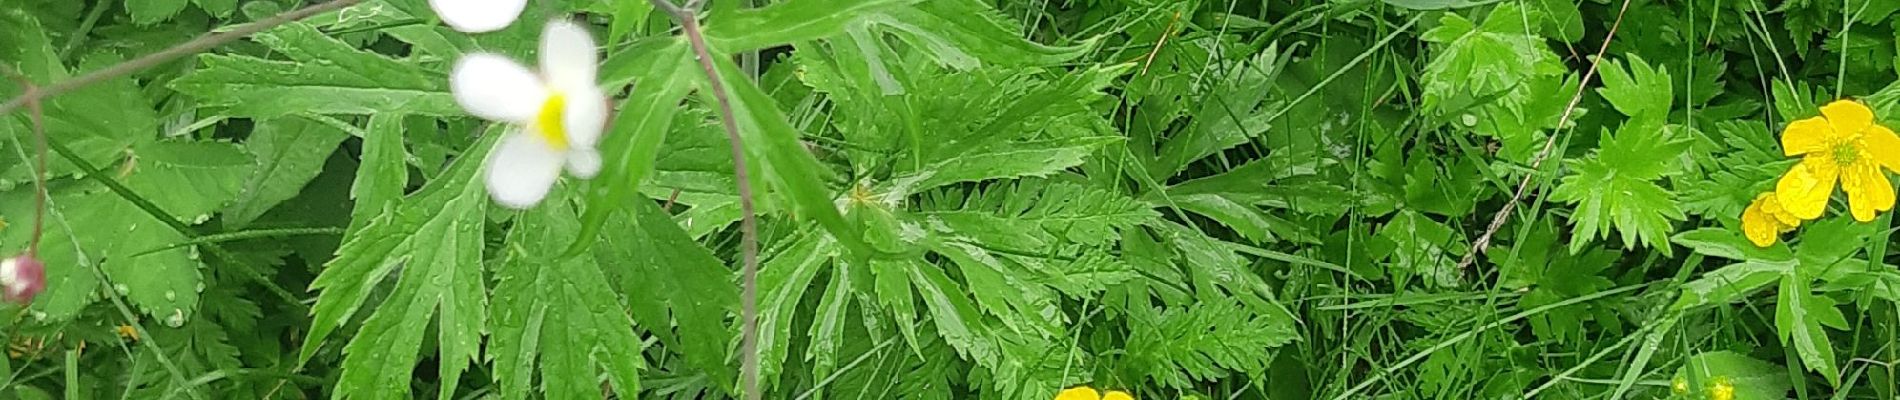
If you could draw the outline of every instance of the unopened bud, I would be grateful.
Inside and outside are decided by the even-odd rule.
[[[29,255],[20,255],[0,261],[0,290],[4,291],[0,296],[7,301],[23,304],[30,303],[35,296],[45,289],[45,276],[43,263]]]

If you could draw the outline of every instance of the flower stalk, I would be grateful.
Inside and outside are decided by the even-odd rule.
[[[742,327],[741,338],[741,374],[743,397],[749,400],[759,400],[762,395],[759,389],[759,357],[757,345],[757,281],[758,259],[756,217],[748,163],[728,94],[714,64],[697,18],[698,10],[704,1],[690,0],[682,7],[666,0],[650,0],[656,8],[663,10],[679,22],[700,66],[708,79],[708,85],[718,106],[723,127],[727,135],[735,168],[735,179],[742,215],[741,223],[742,281],[741,310]]]

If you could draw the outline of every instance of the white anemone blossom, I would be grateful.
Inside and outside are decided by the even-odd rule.
[[[469,54],[458,61],[450,76],[451,89],[457,102],[474,116],[511,125],[486,161],[485,183],[492,197],[499,203],[512,208],[527,208],[539,203],[547,194],[564,168],[574,177],[587,179],[599,172],[602,161],[594,146],[602,133],[608,112],[606,95],[596,84],[597,62],[594,41],[583,28],[565,20],[548,23],[541,40],[539,54],[541,69],[539,74],[503,56],[485,53]]]
[[[516,20],[525,8],[527,0],[429,0],[431,7],[445,23],[459,31],[475,33],[496,31],[506,27]]]

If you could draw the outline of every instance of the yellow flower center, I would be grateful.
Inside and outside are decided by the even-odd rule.
[[[1833,159],[1838,166],[1847,167],[1854,164],[1860,160],[1860,148],[1855,141],[1849,140],[1843,140],[1835,143],[1832,147],[1832,153]]]
[[[563,95],[557,92],[550,94],[543,104],[531,128],[537,134],[555,150],[566,150],[568,142],[565,132],[564,121],[565,100]]]

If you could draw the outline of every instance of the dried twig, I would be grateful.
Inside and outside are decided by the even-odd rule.
[[[735,177],[742,214],[741,226],[742,278],[742,306],[741,373],[743,396],[749,400],[759,400],[763,394],[759,391],[759,358],[757,346],[757,281],[758,259],[756,218],[746,155],[728,94],[714,64],[713,57],[705,42],[696,14],[704,0],[690,0],[683,6],[674,5],[667,0],[650,0],[654,5],[679,21],[701,67],[707,76],[709,88],[718,105],[722,122],[729,141],[731,154],[735,167]]]
[[[1557,125],[1540,150],[1531,161],[1530,168],[1517,186],[1510,200],[1494,215],[1483,234],[1475,241],[1457,265],[1457,270],[1462,270],[1474,262],[1477,255],[1485,250],[1495,234],[1509,218],[1517,203],[1522,200],[1537,172],[1553,150],[1557,139],[1560,135],[1557,132],[1570,122],[1574,111],[1583,97],[1591,80],[1596,74],[1609,45],[1613,41],[1631,1],[1624,0],[1615,20],[1586,72],[1578,84],[1576,93],[1568,103]]]

